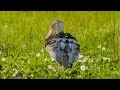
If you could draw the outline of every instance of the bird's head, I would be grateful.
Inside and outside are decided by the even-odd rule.
[[[60,20],[56,20],[56,22],[55,20],[51,26],[51,28],[54,32],[55,29],[56,33],[57,34],[63,32],[64,26],[63,22]]]
[[[63,32],[64,28],[64,25],[62,21],[60,20],[55,20],[52,24],[48,33],[45,39],[50,39],[54,37],[55,37],[56,34]]]

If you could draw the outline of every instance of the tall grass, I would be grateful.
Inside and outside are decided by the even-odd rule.
[[[75,76],[67,77],[66,72],[68,75],[71,71],[70,70],[74,71],[74,67],[73,69],[68,69],[68,71],[65,71],[61,68],[59,72],[59,66],[56,65],[58,64],[54,64],[50,61],[50,56],[46,53],[44,49],[44,43],[45,43],[44,39],[48,32],[51,24],[54,20],[59,19],[63,20],[64,24],[64,31],[70,33],[76,37],[80,46],[80,53],[85,56],[89,56],[90,60],[93,59],[97,59],[103,57],[107,57],[112,59],[112,60],[120,58],[120,12],[98,11],[15,11],[1,11],[0,14],[0,51],[2,51],[2,53],[0,56],[1,74],[1,78],[18,78],[12,76],[13,72],[13,69],[17,67],[18,70],[24,69],[25,70],[21,71],[21,76],[18,77],[21,78],[26,78],[24,77],[31,78],[77,78]],[[45,74],[50,72],[48,69],[46,69],[49,64],[51,64],[57,68],[58,68],[58,71],[60,75],[54,73],[54,72],[50,75]],[[8,70],[7,74],[2,74],[3,70]],[[40,57],[36,57],[36,53],[40,53]],[[2,59],[4,57],[6,58],[6,62],[3,62]],[[64,71],[64,75],[62,76],[60,73],[61,72]],[[75,75],[79,77],[77,77],[81,78],[83,77],[76,74]],[[44,62],[45,59],[48,59],[48,62]],[[102,48],[98,48],[101,44]],[[40,52],[43,48],[44,52]],[[103,47],[105,50],[101,51]],[[42,74],[38,74],[39,71]],[[99,77],[100,79],[100,75],[98,75]],[[85,75],[84,72],[83,75]],[[31,62],[30,64],[28,63]],[[27,74],[22,74],[25,73]],[[90,77],[93,78],[95,77]]]

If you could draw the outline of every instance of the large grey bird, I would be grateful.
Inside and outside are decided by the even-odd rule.
[[[64,28],[64,25],[62,21],[61,20],[58,20],[54,21],[50,28],[50,29],[45,39],[46,43],[45,44],[46,51],[48,52],[52,59],[56,60],[57,61],[59,65],[64,66],[66,68],[71,68],[73,63],[77,60],[79,59],[80,51],[80,46],[77,42],[76,38],[69,33],[65,33],[63,32]]]

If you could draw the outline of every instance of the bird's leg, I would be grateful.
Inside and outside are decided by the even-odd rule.
[[[64,67],[65,68],[69,67],[68,66],[68,57],[66,53],[65,53],[63,57],[62,64]]]
[[[72,68],[72,64],[68,64],[68,67],[71,68]]]
[[[60,65],[62,66],[63,65],[63,61],[62,59]]]

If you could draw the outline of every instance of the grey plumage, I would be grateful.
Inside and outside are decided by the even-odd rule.
[[[51,58],[55,59],[59,64],[64,66],[65,68],[68,67],[72,67],[72,64],[77,60],[78,60],[80,52],[80,45],[78,44],[76,39],[69,33],[64,33],[63,30],[63,22],[61,20],[57,20],[52,24],[51,33],[49,30],[49,32],[46,39],[46,51],[50,54]],[[53,32],[57,32],[55,33],[54,34],[56,35],[53,35]],[[51,37],[53,38],[50,38]]]

